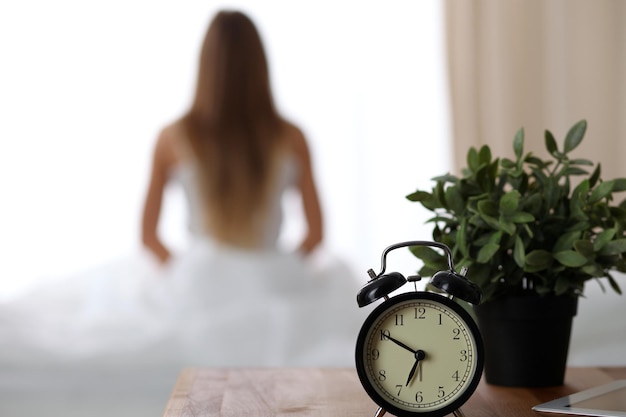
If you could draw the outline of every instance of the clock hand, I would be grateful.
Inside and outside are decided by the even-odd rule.
[[[418,367],[417,373],[419,381],[422,382],[422,365],[423,361],[420,361],[420,363]]]
[[[385,337],[398,345],[403,348],[415,354],[417,354],[418,351],[415,350],[411,348],[410,347],[387,334],[387,335],[383,336]]]
[[[409,387],[408,386],[409,384],[414,375],[417,368],[421,363],[421,362],[422,361],[416,360],[408,376],[405,386]]]
[[[425,357],[425,352],[421,350],[419,350],[415,352],[415,356],[416,360],[410,372],[405,386],[408,386],[412,379],[417,369],[419,368],[420,372],[420,378],[421,376],[421,364],[423,360]]]

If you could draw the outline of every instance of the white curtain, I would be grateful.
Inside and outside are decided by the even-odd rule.
[[[490,145],[495,155],[513,156],[512,139],[519,128],[524,127],[526,135],[526,150],[545,155],[544,130],[549,129],[560,143],[571,126],[582,118],[588,121],[587,135],[578,152],[583,157],[602,162],[604,178],[626,176],[626,166],[622,163],[626,150],[626,21],[626,3],[619,0],[507,0],[447,0],[446,5],[447,36],[454,132],[455,168],[464,167],[466,150],[470,146]]]

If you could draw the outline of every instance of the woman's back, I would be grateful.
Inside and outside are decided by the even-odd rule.
[[[282,198],[287,190],[298,185],[302,172],[301,165],[307,161],[301,154],[303,135],[295,126],[285,123],[282,136],[277,142],[282,145],[275,150],[276,155],[271,158],[275,163],[263,209],[259,211],[261,215],[258,246],[259,249],[272,249],[276,248],[283,221]],[[164,141],[164,151],[170,155],[171,164],[169,168],[168,179],[182,186],[186,198],[188,210],[188,223],[189,231],[193,236],[214,238],[203,214],[206,209],[201,193],[200,169],[199,162],[190,147],[188,139],[179,125],[176,123],[164,129],[160,140]]]

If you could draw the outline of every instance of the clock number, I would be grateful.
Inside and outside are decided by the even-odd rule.
[[[380,353],[378,349],[373,349],[371,353],[372,360],[378,360],[380,356]]]
[[[453,340],[460,340],[460,334],[461,332],[459,328],[454,328],[453,331],[454,337],[453,335]]]
[[[426,309],[423,307],[419,307],[421,308],[415,308],[415,319],[425,319]]]
[[[452,376],[452,378],[456,381],[454,382],[459,382],[459,378],[460,380],[458,369]]]
[[[396,314],[395,319],[395,325],[398,326],[402,326],[404,325],[403,320],[403,314]]]
[[[386,371],[384,370],[380,370],[379,373],[378,379],[381,381],[385,381],[386,379]]]
[[[463,362],[467,361],[468,359],[468,355],[466,350],[461,350],[460,352],[461,356],[460,361]]]
[[[438,325],[442,325],[442,315],[443,314],[439,313],[439,320]]]
[[[390,331],[385,329],[383,329],[382,331],[381,329],[380,340],[383,341],[389,340],[390,335]]]
[[[402,388],[402,385],[396,385],[395,387],[398,389],[397,396],[400,396]]]
[[[443,388],[444,388],[443,386],[439,386],[438,389],[438,395],[437,393],[438,398],[443,398],[445,396],[445,392]]]
[[[422,391],[417,391],[417,392],[415,396],[415,402],[418,403],[422,403],[424,399],[422,393]]]

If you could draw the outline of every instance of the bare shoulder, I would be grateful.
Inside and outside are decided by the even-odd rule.
[[[307,140],[304,134],[301,129],[297,126],[289,122],[284,122],[283,130],[284,138],[286,145],[298,158],[308,160],[309,158],[309,150]]]
[[[166,167],[172,167],[180,162],[184,156],[183,147],[184,136],[182,127],[179,122],[174,122],[162,128],[157,138],[155,149],[155,158],[159,159],[164,165]]]

